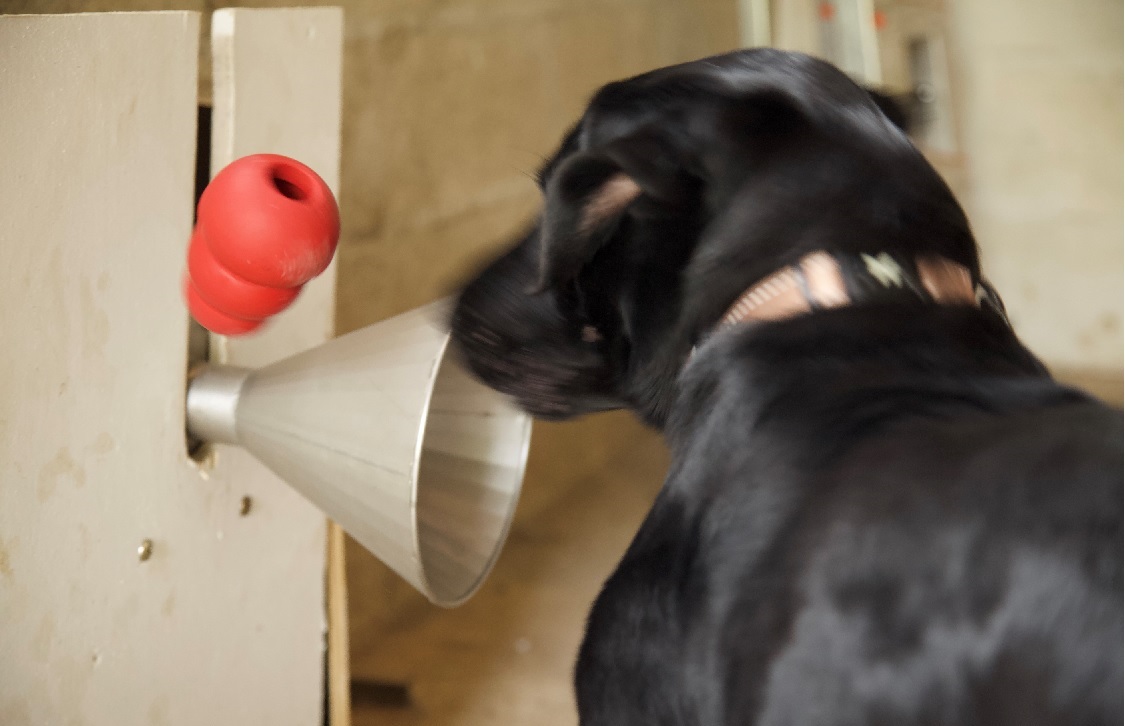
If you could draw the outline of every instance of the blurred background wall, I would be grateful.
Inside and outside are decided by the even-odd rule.
[[[848,53],[847,22],[856,8],[874,18],[879,80],[899,93],[922,87],[929,99],[919,145],[954,189],[966,209],[982,249],[986,271],[1003,296],[1013,322],[1025,342],[1059,374],[1120,395],[1122,359],[1123,186],[1122,181],[1122,3],[1117,0],[778,0],[770,2],[774,43],[827,56],[847,67],[857,53]],[[867,70],[854,62],[858,74]]]
[[[957,0],[951,4],[951,58],[957,63],[965,149],[970,169],[970,192],[965,204],[985,253],[985,263],[1012,313],[1013,322],[1030,347],[1058,369],[1115,376],[1119,390],[1123,351],[1122,334],[1122,155],[1122,3],[1117,0]]]
[[[772,42],[864,66],[841,39],[856,11],[875,14],[880,82],[903,92],[925,77],[932,103],[922,147],[964,201],[984,251],[987,269],[1005,297],[1019,332],[1057,371],[1120,401],[1122,357],[1122,5],[1120,0],[450,0],[337,0],[333,2],[208,2],[197,0],[0,0],[0,13],[53,12],[279,6],[329,4],[345,7],[342,212],[337,332],[345,332],[441,297],[487,252],[509,241],[534,214],[539,200],[532,175],[599,84],[634,73],[772,38]],[[664,454],[658,438],[616,413],[565,425],[536,425],[530,469],[509,543],[488,583],[470,603],[454,612],[433,608],[357,546],[348,550],[353,675],[357,678],[357,723],[401,724],[574,723],[569,674],[588,605],[629,540],[663,477]],[[200,101],[210,100],[208,18],[205,14]]]

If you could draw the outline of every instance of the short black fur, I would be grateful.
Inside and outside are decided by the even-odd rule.
[[[909,121],[888,96],[863,90],[832,66],[800,54],[752,49],[663,69],[604,87],[540,175],[547,211],[531,231],[472,280],[457,298],[452,337],[477,376],[542,418],[563,418],[624,406],[664,431],[672,451],[672,470],[642,527],[593,607],[575,675],[582,726],[641,724],[1109,724],[1122,722],[1122,414],[1055,382],[994,310],[940,305],[905,296],[711,333],[726,309],[755,281],[813,251],[942,255],[981,275],[976,245],[959,203],[901,128]]]

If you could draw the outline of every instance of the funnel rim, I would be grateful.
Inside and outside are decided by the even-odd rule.
[[[450,335],[446,334],[434,357],[423,400],[422,412],[419,419],[410,474],[411,482],[410,502],[411,532],[414,553],[419,580],[424,586],[426,597],[437,604],[438,600],[429,577],[422,552],[418,514],[419,479],[426,432],[434,391],[450,340]]]
[[[418,502],[421,466],[433,395],[444,365],[451,338],[451,333],[445,333],[441,344],[435,356],[424,398],[424,405],[415,442],[414,461],[411,471],[411,494],[410,498],[411,528],[418,575],[425,595],[431,602],[441,607],[452,608],[462,604],[474,595],[491,572],[502,551],[510,530],[518,504],[530,451],[531,429],[532,422],[527,413],[517,409],[513,411],[522,421],[521,444],[518,460],[512,470],[517,476],[515,489],[504,514],[504,520],[493,542],[492,549],[475,577],[461,593],[452,597],[440,597],[433,583],[423,555],[421,536],[421,528],[418,524]],[[456,361],[449,361],[452,366]]]

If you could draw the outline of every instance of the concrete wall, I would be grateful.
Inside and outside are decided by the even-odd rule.
[[[1122,3],[1118,0],[953,0],[949,5],[952,24],[952,56],[963,102],[960,109],[968,169],[969,194],[964,202],[984,252],[986,268],[1003,295],[1015,325],[1029,346],[1052,366],[1062,369],[1115,372],[1119,380],[1123,360],[1122,313],[1123,228]]]

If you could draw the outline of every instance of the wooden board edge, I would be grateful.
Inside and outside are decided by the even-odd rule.
[[[350,671],[350,647],[349,636],[345,537],[343,529],[331,519],[328,523],[327,544],[326,598],[328,620],[327,647],[327,684],[328,726],[351,726]]]

